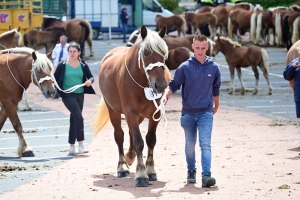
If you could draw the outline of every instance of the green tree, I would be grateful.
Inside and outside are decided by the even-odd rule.
[[[166,9],[170,10],[171,11],[178,7],[178,0],[158,0],[161,5]]]
[[[259,4],[265,8],[263,9],[271,8],[269,7],[284,6],[289,6],[296,3],[298,1],[292,0],[278,0],[274,1],[270,0],[247,0],[245,1],[253,4]]]

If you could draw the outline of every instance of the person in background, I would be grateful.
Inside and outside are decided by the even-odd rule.
[[[58,93],[67,109],[70,111],[70,116],[69,137],[68,141],[70,145],[69,154],[84,153],[88,152],[87,148],[84,146],[83,141],[85,140],[84,133],[84,120],[82,114],[83,107],[84,101],[84,93],[95,94],[95,92],[91,85],[94,81],[94,78],[86,62],[79,57],[81,52],[80,45],[76,43],[70,43],[67,50],[69,55],[69,59],[65,61],[59,63],[54,74],[54,76],[59,86],[62,90],[66,90],[74,86],[84,83],[84,86],[79,88],[74,91],[70,93],[66,93],[62,91],[58,90]],[[75,142],[77,139],[79,146],[78,151],[75,146]]]
[[[197,140],[197,129],[198,131],[199,143],[201,150],[202,180],[202,187],[209,187],[215,185],[216,181],[211,175],[211,161],[212,157],[211,150],[211,142],[213,122],[213,116],[217,111],[219,107],[219,95],[221,83],[221,76],[219,68],[212,58],[206,56],[206,52],[208,49],[208,42],[205,35],[196,35],[193,40],[192,49],[194,50],[194,54],[187,61],[182,63],[175,72],[174,78],[170,82],[160,102],[166,104],[169,97],[175,92],[181,88],[182,104],[181,125],[184,130],[185,138],[185,151],[187,167],[187,183],[196,183],[196,158],[195,147]]]
[[[68,49],[69,44],[67,42],[68,38],[64,35],[60,37],[60,43],[56,44],[55,48],[53,49],[52,56],[54,67],[56,68],[61,61],[64,61],[68,59],[69,58]]]
[[[123,43],[126,43],[127,25],[128,19],[129,19],[129,15],[127,13],[127,8],[122,8],[121,10],[120,17],[121,23],[123,30]]]
[[[293,86],[294,94],[294,98],[296,110],[296,117],[299,118],[300,118],[300,67],[299,69],[300,63],[300,58],[298,57],[291,61],[286,67],[283,73],[284,79],[290,81],[292,81],[294,78],[294,88]]]

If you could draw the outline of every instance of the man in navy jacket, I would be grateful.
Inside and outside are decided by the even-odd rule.
[[[213,116],[217,111],[219,107],[219,94],[221,82],[221,76],[218,65],[209,57],[205,56],[208,49],[208,42],[206,36],[202,35],[195,35],[192,46],[194,53],[188,60],[180,65],[176,71],[173,80],[170,81],[169,86],[166,90],[161,103],[166,104],[168,98],[181,87],[182,105],[181,126],[183,127],[185,135],[185,150],[187,166],[188,170],[187,175],[187,183],[196,183],[196,165],[195,146],[197,139],[197,129],[199,136],[199,142],[201,150],[202,178],[202,187],[209,187],[215,185],[216,181],[211,175],[211,140],[213,121]]]

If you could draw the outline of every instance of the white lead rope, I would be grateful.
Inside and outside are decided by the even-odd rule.
[[[155,104],[156,109],[152,116],[152,118],[154,121],[158,121],[162,119],[160,118],[163,118],[165,123],[164,126],[165,127],[166,127],[168,123],[167,119],[165,115],[165,106],[163,102],[158,106],[155,100],[153,100],[154,106]],[[160,111],[161,113],[159,114],[161,114],[159,118],[155,118],[155,116],[154,115],[158,112]]]
[[[52,72],[51,75],[51,76],[54,82],[54,85],[61,91],[65,93],[71,93],[77,89],[81,87],[85,86],[85,83],[84,83],[77,85],[74,86],[66,90],[62,90],[57,83],[55,78]]]

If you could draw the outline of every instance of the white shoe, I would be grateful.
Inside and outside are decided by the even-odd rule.
[[[78,153],[78,150],[74,147],[76,146],[71,146],[69,150],[69,154],[73,155]]]
[[[78,155],[79,154],[88,153],[89,152],[87,148],[83,145],[79,145]]]

